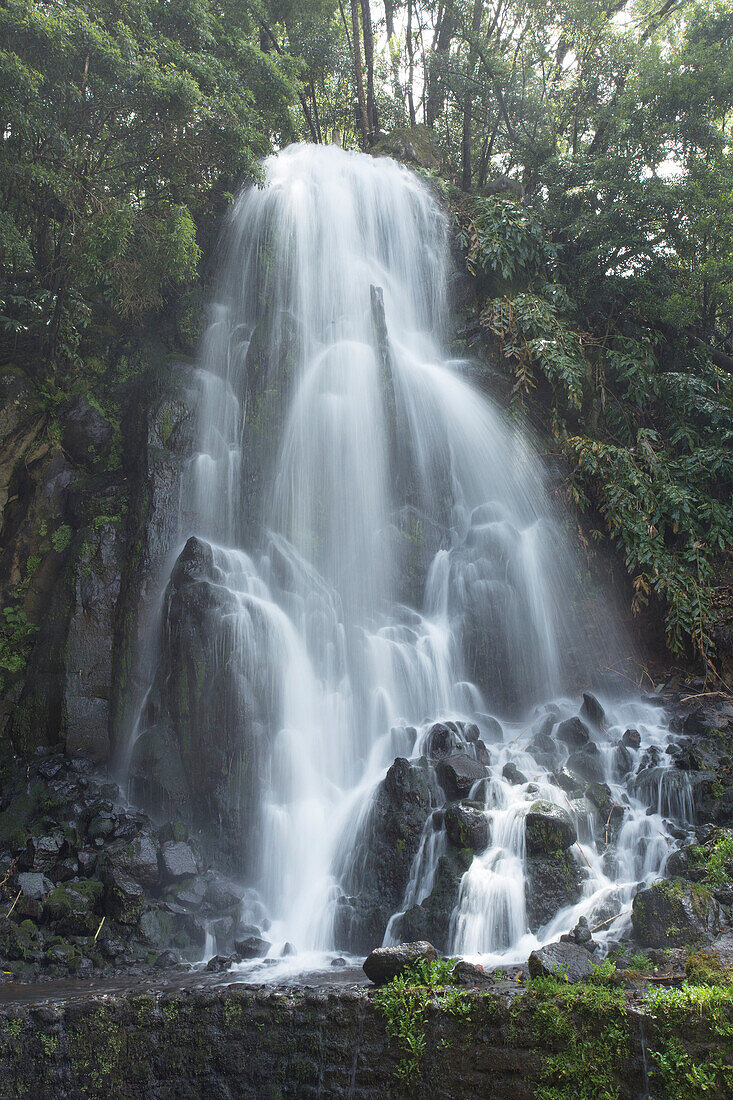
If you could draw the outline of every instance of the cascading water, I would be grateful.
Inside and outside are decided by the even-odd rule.
[[[679,776],[657,759],[668,738],[657,709],[604,696],[606,715],[577,748],[586,760],[561,770],[573,748],[556,737],[560,721],[578,712],[566,693],[588,685],[605,658],[581,617],[582,598],[573,553],[548,503],[544,472],[530,444],[469,381],[469,365],[447,356],[447,221],[429,190],[414,174],[393,162],[330,147],[294,146],[264,162],[264,183],[241,194],[230,221],[222,287],[198,368],[198,444],[182,486],[180,551],[165,594],[161,664],[133,736],[162,730],[200,775],[191,813],[215,817],[240,846],[238,867],[273,922],[270,939],[292,941],[300,952],[359,945],[344,932],[344,913],[363,886],[387,771],[398,756],[413,762],[400,781],[421,783],[419,847],[408,862],[406,882],[391,882],[384,896],[390,920],[369,924],[368,934],[398,939],[403,918],[430,895],[447,849],[442,817],[445,757],[470,762],[468,811],[486,818],[488,840],[462,876],[447,935],[455,952],[507,959],[525,957],[528,946],[569,929],[581,913],[600,920],[623,913],[638,881],[659,875],[672,842],[664,819],[688,812]],[[578,837],[571,854],[580,884],[574,901],[529,919],[524,816],[540,799],[566,810]],[[631,724],[639,730],[641,747],[621,750],[614,744]],[[598,844],[598,817],[607,810],[613,845]],[[577,773],[610,791],[592,803]],[[436,749],[434,723],[451,721],[447,743]],[[628,779],[644,752],[656,752],[639,779]],[[610,614],[605,628],[610,647],[618,640]],[[192,757],[191,730],[200,740]]]

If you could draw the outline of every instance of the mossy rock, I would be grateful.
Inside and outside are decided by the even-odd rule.
[[[661,880],[636,894],[632,906],[632,921],[637,941],[644,947],[681,947],[709,942],[718,932],[721,922],[721,909],[707,886],[693,883],[680,879]]]

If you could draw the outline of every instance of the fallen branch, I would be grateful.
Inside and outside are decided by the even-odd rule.
[[[594,933],[599,930],[612,923],[621,917],[631,912],[631,909],[626,910],[622,911],[618,914],[609,918],[603,922],[596,926],[591,929],[591,933]]]
[[[6,915],[6,919],[9,918],[17,903],[22,894],[22,890],[19,890],[17,895],[10,909]]]

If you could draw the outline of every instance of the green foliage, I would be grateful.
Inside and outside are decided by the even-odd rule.
[[[428,1006],[434,999],[449,1013],[466,1021],[470,1019],[471,1007],[463,992],[455,987],[451,988],[453,965],[452,961],[419,959],[402,973],[380,988],[375,995],[375,1007],[385,1019],[388,1039],[398,1042],[402,1055],[396,1069],[396,1078],[406,1084],[413,1083],[420,1075],[427,1042],[426,1029]]]
[[[0,233],[0,323],[16,345],[33,351],[40,343],[55,362],[77,363],[88,325],[109,310],[113,317],[139,319],[162,305],[165,295],[195,278],[200,254],[196,222],[244,173],[257,174],[257,158],[270,150],[272,137],[287,137],[292,130],[288,107],[294,95],[295,64],[286,54],[261,51],[258,29],[244,9],[230,3],[136,0],[119,9],[98,0],[78,0],[60,5],[28,0],[6,0],[0,7],[0,83],[5,135],[0,152],[0,186],[4,197]]]
[[[727,1096],[733,1088],[733,986],[699,986],[683,985],[681,989],[658,989],[648,992],[646,1008],[655,1025],[655,1037],[648,1053],[654,1065],[652,1076],[655,1100],[701,1100],[716,1090]],[[689,1046],[694,1040],[704,1044],[704,1057],[697,1062]]]
[[[0,668],[5,673],[14,676],[21,672],[25,669],[28,654],[33,638],[38,628],[30,623],[24,611],[20,608],[13,606],[6,606],[2,611],[2,616],[0,620]],[[6,677],[0,674],[0,692],[4,689]]]
[[[555,264],[556,251],[547,239],[538,221],[518,202],[510,198],[492,197],[478,199],[471,205],[470,216],[464,216],[459,227],[459,242],[466,254],[468,270],[475,275],[479,272],[496,275],[506,282],[511,282],[520,276],[524,279],[543,273]]]
[[[70,525],[64,524],[56,529],[51,536],[51,540],[54,550],[59,553],[63,552],[70,544],[72,536],[72,531]]]
[[[624,991],[610,987],[607,981],[610,971],[593,983],[568,984],[553,978],[534,979],[530,984],[526,996],[516,1002],[513,1011],[515,1026],[519,1025],[525,1015],[529,1016],[529,1026],[538,1046],[550,1052],[544,1060],[540,1081],[535,1094],[539,1100],[617,1100],[627,1063],[630,1040],[626,1001]]]

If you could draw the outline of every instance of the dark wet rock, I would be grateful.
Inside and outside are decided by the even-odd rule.
[[[343,871],[342,879],[345,895],[340,899],[335,920],[335,940],[337,949],[364,955],[377,942],[381,942],[391,914],[399,910],[409,878],[413,861],[419,848],[424,826],[431,813],[431,792],[428,768],[397,758],[376,790],[371,806],[361,827],[353,853],[344,853],[350,861]]]
[[[616,746],[613,757],[615,774],[620,778],[623,778],[633,770],[634,761],[630,751],[626,744],[622,742]]]
[[[177,903],[191,909],[199,909],[203,905],[206,892],[206,882],[200,877],[179,881],[173,888],[175,891],[175,899]],[[233,918],[226,918],[232,920],[233,924]]]
[[[398,924],[397,933],[405,940],[427,939],[443,953],[450,949],[450,922],[453,911],[458,901],[461,879],[472,863],[473,853],[470,849],[450,849],[438,861],[432,891],[420,905],[416,905],[405,912]]]
[[[641,744],[641,737],[638,730],[631,728],[625,731],[622,737],[622,744],[629,749],[638,750]]]
[[[168,841],[161,846],[161,864],[164,877],[170,881],[195,876],[198,870],[197,862],[194,853],[189,845],[182,841]]]
[[[526,850],[529,855],[546,855],[563,851],[571,846],[577,839],[576,829],[570,816],[563,808],[545,800],[538,800],[532,804],[525,818],[525,830]]]
[[[646,749],[642,756],[637,769],[637,775],[646,770],[658,767],[661,763],[662,758],[660,750],[657,746],[653,745]]]
[[[142,914],[145,896],[142,886],[124,873],[110,870],[105,876],[105,911],[116,920],[125,925],[133,925],[138,923]]]
[[[613,796],[610,788],[606,783],[596,782],[590,782],[585,789],[585,797],[598,812],[605,821],[613,806]]]
[[[169,949],[160,953],[155,959],[154,966],[159,969],[169,969],[177,966],[180,962],[180,956],[173,950]]]
[[[489,840],[489,830],[487,818],[480,810],[465,806],[461,804],[451,804],[446,809],[444,817],[445,827],[449,842],[459,849],[469,848],[475,851],[482,851],[487,847]]]
[[[558,740],[564,742],[572,750],[579,748],[588,743],[590,738],[588,728],[580,718],[574,717],[559,723],[555,732],[555,736]]]
[[[155,886],[159,880],[158,851],[156,844],[150,835],[140,832],[128,841],[118,840],[107,846],[104,856],[105,863],[113,870],[120,872],[147,886]]]
[[[514,785],[521,785],[528,782],[527,778],[517,767],[513,762],[507,762],[502,769],[502,777]]]
[[[500,722],[492,716],[487,714],[479,714],[482,734],[485,740],[492,744],[498,744],[503,742],[504,736],[503,728]]]
[[[486,971],[482,965],[470,963],[464,960],[459,960],[452,969],[452,979],[456,984],[469,987],[481,987],[493,984],[494,979],[491,974]]]
[[[540,766],[551,769],[559,762],[560,756],[559,747],[549,733],[541,732],[535,735],[529,743],[526,750],[532,755]],[[553,719],[549,719],[551,726]]]
[[[439,761],[436,770],[437,778],[449,800],[464,798],[469,795],[474,784],[486,776],[486,770],[484,766],[465,754],[455,753]]]
[[[593,940],[591,931],[586,918],[581,916],[576,925],[571,932],[560,937],[560,942],[565,943],[573,943],[584,948],[590,952],[595,952],[598,948],[598,944]]]
[[[244,959],[264,958],[272,946],[270,942],[260,937],[254,936],[247,936],[242,939],[235,939],[234,944],[235,951]]]
[[[223,972],[228,970],[237,962],[241,961],[238,955],[227,956],[219,955],[215,955],[206,963],[206,970],[210,972]]]
[[[420,960],[433,961],[438,957],[435,947],[427,941],[416,941],[388,947],[381,947],[374,950],[368,955],[363,965],[363,969],[368,979],[376,985],[382,985],[403,973],[411,966]]]
[[[719,903],[714,899],[709,888],[699,883],[690,883],[681,879],[670,879],[657,882],[637,893],[632,903],[632,921],[636,938],[643,947],[680,947],[708,942],[714,938],[721,929],[722,915]]]
[[[297,955],[297,950],[293,944],[289,942],[286,942],[283,947],[280,953],[280,957],[289,957]]]
[[[435,723],[429,730],[424,740],[423,747],[424,754],[431,760],[437,760],[449,756],[456,749],[458,742],[455,730],[445,723]]]
[[[65,450],[75,462],[82,466],[93,465],[108,454],[111,445],[113,431],[111,425],[99,411],[91,405],[83,395],[79,395],[58,409],[58,414],[62,430],[62,444]]]
[[[54,885],[46,876],[41,873],[35,872],[25,872],[19,874],[17,878],[18,886],[24,897],[26,897],[34,901],[43,901],[48,894],[54,889]]]
[[[342,957],[334,957],[330,963],[331,967],[346,967],[346,960]]]
[[[476,723],[465,723],[462,730],[464,739],[469,744],[477,742],[481,737],[481,731]]]
[[[597,729],[601,728],[605,720],[605,712],[602,706],[596,697],[589,692],[583,692],[583,702],[580,711],[581,717],[588,721],[591,726]]]
[[[525,900],[528,924],[531,931],[535,932],[555,916],[558,911],[568,905],[576,903],[581,897],[584,874],[580,865],[572,856],[571,851],[567,850],[547,855],[526,856]]]
[[[53,834],[55,835],[36,837],[29,842],[33,853],[31,857],[33,869],[43,874],[50,874],[66,850],[65,840],[62,834]]]
[[[223,911],[231,909],[237,909],[241,906],[243,892],[242,888],[218,872],[214,871],[208,871],[206,877],[206,887],[205,900],[207,904],[217,911]]]
[[[582,981],[590,977],[595,969],[590,952],[577,944],[557,942],[547,945],[531,953],[528,960],[528,969],[531,977],[549,976],[572,982]]]
[[[73,571],[73,605],[65,647],[65,672],[63,690],[63,703],[67,722],[66,751],[69,756],[79,756],[99,762],[106,761],[110,752],[110,731],[115,623],[125,548],[124,529],[120,522],[111,521],[99,524],[95,520],[86,531]],[[100,508],[112,516],[121,511],[121,501],[112,495],[100,503]]]
[[[571,796],[577,795],[583,792],[585,788],[585,783],[576,776],[570,773],[565,767],[552,773],[551,777],[554,784]]]
[[[488,768],[491,764],[491,759],[490,754],[483,740],[479,739],[471,745],[473,751],[475,760],[484,767]]]
[[[605,773],[603,759],[595,743],[590,742],[570,755],[566,763],[567,769],[579,777],[590,782],[605,782]]]

